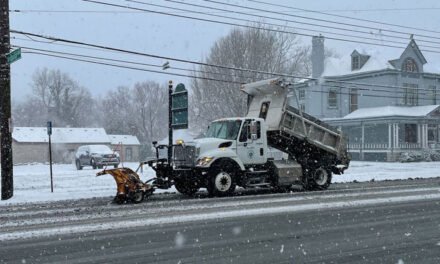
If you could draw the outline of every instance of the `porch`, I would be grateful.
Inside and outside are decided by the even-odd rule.
[[[440,151],[440,121],[439,106],[433,106],[429,107],[423,106],[421,107],[392,107],[394,114],[390,114],[389,111],[373,111],[372,108],[360,109],[350,114],[343,118],[337,119],[325,120],[330,124],[336,126],[346,134],[349,139],[348,149],[354,160],[395,161],[397,161],[401,153],[408,152],[429,150],[436,151]],[[366,115],[365,112],[371,112],[376,113],[376,116]],[[381,109],[375,108],[373,110],[379,110]],[[399,113],[398,116],[395,112]]]

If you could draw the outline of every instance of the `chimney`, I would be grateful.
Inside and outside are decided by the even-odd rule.
[[[320,35],[321,36],[313,36],[312,41],[312,51],[311,55],[312,65],[312,78],[320,78],[324,70],[324,37]]]

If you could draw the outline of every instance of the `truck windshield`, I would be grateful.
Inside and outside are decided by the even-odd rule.
[[[226,121],[218,121],[211,123],[206,134],[206,137],[217,138],[232,140],[236,140],[240,129],[241,124],[241,120],[228,120]]]

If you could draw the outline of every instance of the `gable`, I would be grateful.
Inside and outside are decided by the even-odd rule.
[[[419,72],[423,72],[423,65],[427,63],[427,62],[415,41],[412,39],[406,48],[401,54],[399,59],[391,60],[389,61],[394,67],[403,71],[405,71],[405,65],[407,61],[412,61],[416,64],[418,71]]]

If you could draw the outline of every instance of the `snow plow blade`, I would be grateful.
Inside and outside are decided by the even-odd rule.
[[[143,201],[145,197],[151,195],[154,191],[153,187],[149,184],[142,182],[138,174],[134,171],[129,168],[116,168],[114,169],[104,170],[97,173],[96,176],[106,175],[107,174],[112,175],[116,183],[117,187],[117,192],[114,201],[119,204],[126,203],[124,202],[131,201],[134,203],[139,203]]]

